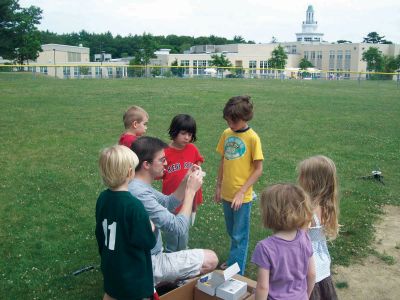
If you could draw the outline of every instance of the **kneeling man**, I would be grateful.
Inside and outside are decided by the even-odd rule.
[[[169,232],[178,235],[184,234],[188,231],[194,196],[196,192],[202,185],[202,175],[200,169],[195,166],[189,170],[187,175],[173,194],[167,196],[158,191],[151,186],[154,180],[163,176],[164,168],[167,163],[164,152],[167,144],[156,138],[145,136],[136,140],[132,145],[131,149],[135,152],[139,159],[139,163],[137,167],[134,179],[129,185],[129,190],[131,194],[142,202],[156,228],[155,232],[157,243],[151,252],[152,256],[153,272],[154,282],[156,285],[161,282],[172,282],[178,279],[184,279],[210,272],[216,268],[218,263],[218,258],[214,251],[205,249],[192,249],[169,253],[164,253],[161,235],[161,231]],[[182,208],[176,216],[173,212],[176,208],[182,204]]]

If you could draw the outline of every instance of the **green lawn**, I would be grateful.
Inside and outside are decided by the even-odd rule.
[[[222,262],[227,258],[228,242],[221,207],[212,202],[219,158],[214,150],[220,134],[226,126],[222,116],[222,108],[229,97],[241,94],[252,95],[255,107],[255,116],[251,125],[261,137],[265,156],[264,173],[256,187],[257,192],[272,183],[296,180],[296,167],[299,161],[311,155],[322,154],[329,156],[336,162],[340,180],[342,234],[330,247],[335,264],[349,264],[371,252],[369,247],[373,234],[373,222],[379,214],[382,203],[399,205],[400,183],[400,91],[395,82],[318,81],[176,79],[66,80],[18,75],[0,74],[0,215],[2,222],[0,229],[0,287],[2,299],[99,299],[102,294],[102,276],[98,269],[72,277],[71,272],[84,266],[100,264],[94,234],[94,207],[99,192],[104,189],[97,171],[97,160],[100,149],[116,142],[122,130],[122,112],[132,104],[140,105],[148,111],[150,118],[148,134],[167,140],[167,129],[173,116],[178,113],[188,113],[194,116],[198,125],[198,147],[206,159],[204,169],[207,173],[204,185],[205,204],[200,207],[196,224],[191,230],[190,247],[214,248]],[[253,205],[249,257],[257,242],[269,234],[261,227],[259,208],[257,202]],[[377,168],[382,170],[386,186],[374,181],[358,179]],[[246,274],[255,279],[255,268],[249,262]]]

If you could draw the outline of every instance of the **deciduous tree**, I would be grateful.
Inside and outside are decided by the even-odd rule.
[[[305,58],[303,58],[300,60],[299,67],[299,68],[304,69],[310,68],[314,67],[312,63]]]
[[[273,68],[282,69],[284,69],[286,65],[286,61],[288,57],[284,49],[280,44],[279,46],[274,49],[271,54],[271,58],[268,61],[268,65]]]
[[[33,60],[37,58],[39,51],[41,51],[40,33],[36,26],[40,23],[42,11],[39,7],[31,6],[23,8],[19,5],[18,0],[4,0],[0,2],[0,55],[10,59],[15,59],[20,63],[29,60]]]
[[[381,71],[383,68],[383,57],[382,53],[378,48],[374,47],[369,47],[367,51],[363,52],[362,56],[362,60],[367,62],[367,70],[370,71],[376,71],[374,72]]]

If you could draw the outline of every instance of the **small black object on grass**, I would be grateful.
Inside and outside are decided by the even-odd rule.
[[[80,274],[91,270],[95,268],[92,264],[91,266],[84,267],[73,272],[72,275],[76,276]]]
[[[381,171],[377,170],[373,170],[371,173],[371,175],[363,176],[359,177],[362,179],[374,179],[378,181],[384,185],[386,184],[384,183],[383,178],[385,176],[383,176]]]

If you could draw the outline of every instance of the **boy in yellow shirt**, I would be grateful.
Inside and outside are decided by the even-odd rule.
[[[244,275],[248,248],[251,209],[253,194],[252,186],[262,174],[263,164],[263,156],[260,138],[254,130],[248,126],[248,122],[253,118],[253,106],[249,96],[237,96],[229,99],[223,111],[223,116],[229,127],[222,134],[219,140],[216,151],[222,156],[219,168],[215,196],[215,201],[218,203],[222,201],[227,231],[231,239],[231,244],[229,257],[226,263],[222,264],[220,268],[225,268],[237,262],[240,268],[240,274]]]

